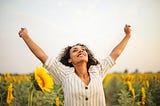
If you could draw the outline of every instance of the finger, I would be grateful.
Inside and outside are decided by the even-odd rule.
[[[24,30],[26,28],[21,28],[21,30]]]
[[[22,27],[18,33],[19,37],[21,37],[23,28]]]
[[[18,33],[20,36],[21,31],[19,31]]]
[[[131,25],[127,25],[127,27],[131,27]]]
[[[18,33],[21,38],[22,35],[22,31],[18,31],[20,32]]]
[[[126,24],[125,27],[131,27],[131,25]]]

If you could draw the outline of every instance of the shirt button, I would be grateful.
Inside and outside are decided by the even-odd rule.
[[[88,99],[86,96],[85,100],[87,101]]]
[[[88,87],[85,87],[85,89],[88,89]]]

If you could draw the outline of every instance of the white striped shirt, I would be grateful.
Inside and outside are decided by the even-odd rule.
[[[61,84],[64,92],[64,105],[67,106],[105,106],[105,98],[104,93],[103,86],[102,82],[106,75],[108,70],[115,64],[114,60],[109,56],[107,58],[101,61],[100,60],[100,64],[90,66],[89,70],[88,70],[90,77],[90,81],[88,85],[87,85],[77,76],[75,72],[74,67],[69,67],[64,65],[56,59],[54,60],[50,58],[48,58],[44,65],[45,68],[53,75],[55,83],[60,84]]]

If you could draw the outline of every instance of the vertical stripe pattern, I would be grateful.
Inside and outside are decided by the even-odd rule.
[[[45,68],[53,75],[55,82],[55,83],[60,84],[62,85],[64,93],[64,105],[67,106],[105,106],[105,98],[104,94],[103,85],[102,83],[104,78],[106,75],[108,70],[115,64],[112,58],[111,57],[107,57],[107,58],[101,61],[100,64],[91,66],[88,71],[90,76],[90,81],[88,85],[85,84],[76,74],[74,70],[74,68],[68,67],[65,66],[56,59],[54,60],[50,58],[48,58],[44,65]]]

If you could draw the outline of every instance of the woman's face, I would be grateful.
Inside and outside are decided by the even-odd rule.
[[[86,47],[78,45],[73,46],[70,50],[70,59],[68,59],[68,62],[73,64],[73,65],[84,62],[85,63],[89,62],[88,61],[88,53],[86,51]]]

